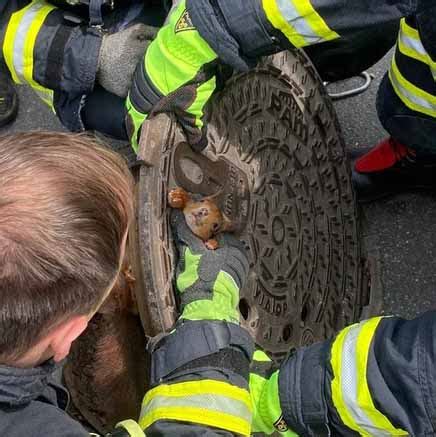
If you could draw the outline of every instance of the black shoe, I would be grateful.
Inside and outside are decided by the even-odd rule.
[[[0,128],[12,122],[16,118],[18,110],[18,97],[16,91],[14,87],[9,73],[4,65],[2,65],[0,61]]]
[[[387,138],[372,149],[365,149],[355,150],[351,153],[351,157],[354,161],[352,171],[352,182],[359,202],[363,203],[373,201],[393,194],[410,190],[436,190],[436,155],[417,156],[416,152],[391,138]]]

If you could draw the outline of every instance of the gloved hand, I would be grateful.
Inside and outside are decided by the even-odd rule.
[[[184,131],[191,146],[198,150],[203,149],[206,145],[206,139],[202,120],[204,107],[216,87],[215,71],[217,56],[214,52],[193,26],[185,7],[185,0],[181,0],[179,4],[170,12],[167,22],[161,29],[156,38],[149,46],[143,59],[139,63],[134,74],[133,81],[126,103],[127,114],[126,119],[126,128],[133,148],[137,151],[141,125],[145,119],[161,112],[171,112],[175,113]]]
[[[256,350],[253,356],[250,372],[249,383],[249,389],[253,412],[252,427],[252,433],[262,433],[269,435],[277,432],[286,437],[299,437],[289,429],[283,418],[282,411],[280,404],[278,384],[279,371],[273,372],[273,364],[270,358],[261,350]]]
[[[203,241],[193,235],[186,223],[183,213],[177,210],[172,213],[171,221],[175,240],[179,253],[179,261],[176,273],[176,284],[181,297],[182,319],[195,320],[222,320],[239,324],[239,291],[246,281],[249,269],[249,264],[246,250],[241,242],[231,235],[223,233],[217,239],[220,246],[215,250],[208,250]]]
[[[99,61],[97,73],[97,81],[108,91],[122,98],[126,98],[132,82],[132,76],[147,47],[156,34],[156,28],[139,23],[118,32],[104,35],[102,41],[99,57]]]

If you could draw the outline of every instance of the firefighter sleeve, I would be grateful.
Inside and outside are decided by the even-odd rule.
[[[220,321],[186,320],[180,319],[175,330],[168,335],[151,340],[149,347],[151,354],[151,371],[150,382],[151,388],[144,397],[139,423],[147,437],[164,436],[247,436],[251,436],[252,407],[248,389],[249,365],[253,352],[253,342],[249,334],[237,324]]]
[[[271,54],[278,50],[285,49],[291,46],[299,48],[340,38],[368,26],[379,25],[428,10],[434,7],[431,0],[410,1],[406,0],[382,0],[378,1],[366,0],[237,0],[230,1],[221,0],[187,0],[187,9],[197,30],[224,62],[240,70],[243,63],[248,69],[259,56]]]
[[[434,400],[436,395],[435,363],[436,347],[434,340],[436,333],[436,312],[432,311],[412,321],[396,318],[374,318],[348,327],[339,333],[335,339],[298,350],[282,364],[279,375],[279,395],[285,423],[299,435],[383,436],[420,435],[434,435],[436,428],[436,408]]]
[[[249,366],[253,353],[253,341],[247,331],[239,326],[239,315],[236,308],[239,302],[239,291],[246,279],[248,272],[248,258],[244,247],[236,238],[227,234],[221,235],[217,250],[208,250],[202,241],[192,234],[182,213],[175,212],[171,218],[175,241],[180,255],[176,275],[176,284],[180,296],[182,313],[172,333],[150,340],[148,348],[151,353],[150,389],[143,399],[140,423],[147,436],[229,436],[236,435],[249,436],[251,432],[252,406],[249,391]],[[177,200],[175,194],[171,200]]]
[[[85,129],[79,115],[85,97],[93,88],[97,71],[102,35],[82,24],[80,18],[68,14],[44,0],[23,1],[13,0],[0,8],[2,14],[0,24],[0,45],[3,57],[16,84],[28,84],[57,114],[65,126],[72,131],[80,131]]]

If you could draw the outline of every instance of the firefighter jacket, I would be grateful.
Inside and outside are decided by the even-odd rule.
[[[436,312],[432,311],[412,321],[391,317],[375,318],[347,327],[332,340],[301,349],[287,359],[282,365],[279,378],[281,406],[288,426],[301,436],[425,436],[436,435],[436,403],[435,354]]]
[[[223,321],[209,321],[203,320],[193,321],[180,319],[176,325],[176,329],[168,335],[158,337],[150,342],[148,348],[151,354],[150,390],[146,394],[143,401],[139,422],[147,437],[170,436],[251,436],[252,406],[249,391],[249,369],[254,350],[254,343],[248,332],[237,324]]]
[[[391,317],[376,317],[345,328],[335,338],[293,352],[282,364],[279,371],[272,373],[271,380],[278,380],[278,390],[283,419],[277,423],[276,430],[283,432],[291,430],[302,436],[375,437],[386,436],[434,436],[436,431],[436,400],[435,358],[436,312],[432,311],[412,321]],[[198,321],[179,324],[174,332],[151,345],[152,358],[151,387],[144,399],[139,423],[148,437],[181,435],[198,436],[249,436],[251,432],[249,421],[253,411],[261,409],[263,405],[254,405],[255,399],[250,397],[248,391],[249,363],[253,348],[252,341],[241,327],[222,322]]]
[[[435,153],[434,139],[436,110],[436,8],[432,0],[419,0],[411,2],[407,0],[382,1],[340,0],[236,0],[229,2],[222,0],[187,0],[187,7],[193,23],[201,35],[210,45],[222,60],[239,70],[249,69],[260,57],[288,47],[306,48],[325,43],[327,53],[331,42],[341,40],[350,41],[350,49],[356,44],[352,42],[363,29],[377,26],[391,30],[391,22],[402,19],[395,52],[389,72],[381,86],[378,102],[378,112],[384,127],[400,142],[414,148],[426,148]],[[372,36],[363,34],[367,38]]]
[[[85,95],[91,92],[95,82],[102,36],[98,28],[91,28],[77,16],[66,12],[43,0],[8,0],[0,3],[0,40],[3,56],[16,84],[28,84],[57,114],[64,125],[72,131],[82,131],[83,127],[79,114]]]
[[[270,54],[275,51],[293,47],[301,48],[342,38],[346,39],[360,29],[376,25],[381,26],[404,17],[413,16],[425,17],[429,13],[433,13],[435,8],[433,0],[417,0],[412,2],[408,0],[383,0],[375,2],[368,0],[363,1],[357,0],[237,0],[230,2],[223,0],[187,0],[186,5],[194,26],[222,60],[238,69],[243,65],[247,67],[261,55]]]
[[[20,437],[24,436],[33,437],[51,436],[90,437],[90,433],[79,423],[70,417],[65,411],[69,401],[69,395],[65,388],[58,382],[61,369],[52,362],[48,362],[39,367],[27,369],[0,366],[0,435],[7,437]],[[121,437],[143,437],[143,433],[137,424],[132,421],[126,421],[117,428],[118,434],[112,434]]]
[[[436,312],[432,311],[414,320],[391,317],[376,317],[345,328],[334,339],[296,350],[282,363],[278,375],[278,387],[283,419],[278,430],[291,430],[302,436],[363,436],[367,437],[398,436],[434,436],[436,431],[436,380],[435,375],[436,339]],[[196,436],[251,435],[245,419],[251,414],[246,391],[247,355],[250,351],[250,342],[235,325],[232,335],[223,336],[222,326],[212,326],[212,322],[197,322],[197,326],[186,326],[175,331],[174,336],[156,348],[159,357],[155,361],[153,379],[157,385],[144,398],[141,421],[147,436],[187,435]],[[210,347],[211,354],[203,353]],[[276,371],[271,378],[277,378]],[[183,365],[177,369],[178,362]]]

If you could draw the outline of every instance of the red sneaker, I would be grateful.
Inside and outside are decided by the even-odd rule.
[[[356,159],[352,171],[352,182],[359,201],[363,203],[381,198],[396,193],[413,189],[423,189],[432,190],[436,188],[436,154],[417,159],[416,151],[405,146],[392,138],[384,140],[370,150],[366,149],[354,150],[351,155]]]

